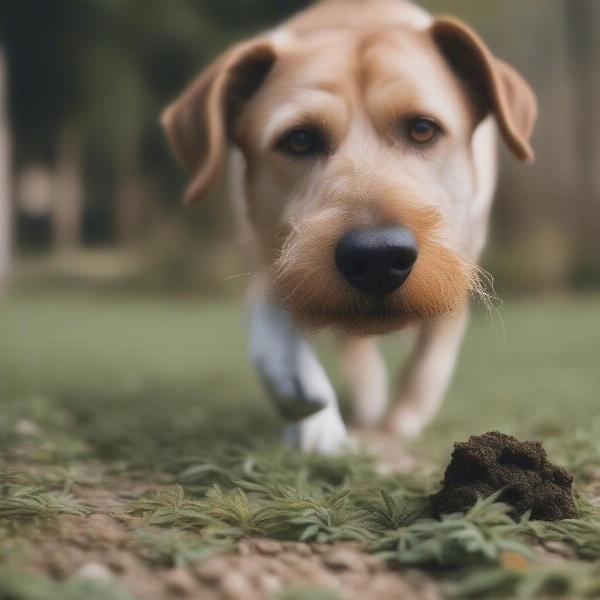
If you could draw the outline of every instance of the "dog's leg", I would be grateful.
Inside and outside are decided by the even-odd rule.
[[[375,338],[345,337],[342,341],[341,361],[343,371],[350,386],[354,406],[353,419],[356,424],[365,427],[373,427],[377,425],[384,415],[387,404],[387,370]]]
[[[304,451],[316,451],[326,453],[337,451],[346,441],[346,430],[340,415],[335,392],[323,368],[306,340],[301,336],[289,315],[271,301],[261,297],[255,299],[251,312],[250,343],[250,359],[257,370],[266,390],[283,416],[289,422],[284,433],[285,442]]]
[[[464,307],[459,314],[437,320],[423,325],[418,335],[413,352],[404,371],[401,383],[398,404],[391,417],[390,426],[392,430],[408,438],[413,438],[419,435],[436,413],[450,382],[460,347],[468,321],[468,308]]]

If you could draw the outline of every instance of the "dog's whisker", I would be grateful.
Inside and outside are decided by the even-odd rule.
[[[259,272],[244,272],[242,273],[234,274],[226,277],[221,281],[226,282],[233,280],[245,277],[252,277],[256,276]]]
[[[503,318],[499,308],[502,303],[495,290],[493,276],[481,266],[475,266],[474,273],[474,277],[476,280],[473,290],[474,294],[478,297],[486,309],[491,321],[494,325],[498,322],[504,341],[506,341],[506,333]]]

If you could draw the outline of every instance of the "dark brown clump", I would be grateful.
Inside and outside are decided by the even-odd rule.
[[[455,443],[450,465],[446,469],[442,490],[432,497],[433,508],[438,515],[467,511],[475,504],[478,498],[486,498],[500,489],[504,489],[498,500],[512,506],[511,516],[516,520],[530,509],[532,519],[552,521],[577,517],[572,492],[572,477],[568,471],[550,462],[541,443],[532,441],[522,442],[513,437],[495,431],[471,437],[467,443]]]

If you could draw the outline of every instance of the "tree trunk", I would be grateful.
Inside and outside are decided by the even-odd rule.
[[[575,185],[577,197],[568,199],[572,204],[572,209],[577,212],[577,230],[574,238],[579,240],[580,250],[584,255],[589,253],[589,243],[597,243],[600,226],[600,110],[598,102],[600,91],[600,41],[597,29],[600,22],[600,3],[596,0],[569,0],[564,3],[566,14],[566,22],[569,44],[571,82],[573,105],[575,146],[577,155],[575,162],[577,170]]]
[[[122,149],[117,166],[116,197],[115,216],[117,241],[123,245],[130,245],[140,240],[143,234],[147,218],[145,207],[143,188],[139,170],[139,152],[136,144],[133,143]]]
[[[82,183],[82,152],[79,134],[67,128],[63,133],[59,142],[58,161],[55,184],[53,208],[53,231],[55,247],[59,250],[69,250],[79,246],[81,238],[82,206],[83,202]]]
[[[12,224],[11,177],[11,160],[10,137],[7,113],[8,81],[3,53],[0,48],[0,291],[4,288],[10,269],[12,241]]]

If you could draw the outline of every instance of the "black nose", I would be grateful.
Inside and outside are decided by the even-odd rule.
[[[379,228],[355,229],[346,234],[338,241],[335,251],[336,266],[349,283],[359,290],[371,295],[382,297],[400,287],[409,275],[418,255],[417,241],[411,232],[403,227],[383,227]]]

